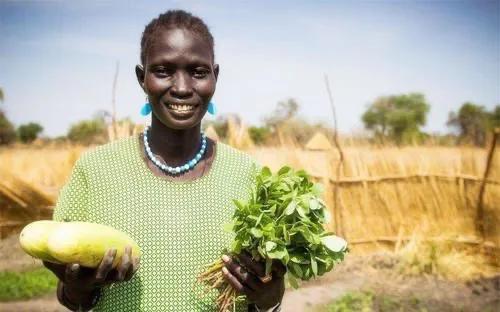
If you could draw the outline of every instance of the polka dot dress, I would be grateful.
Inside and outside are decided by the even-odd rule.
[[[53,216],[56,221],[84,221],[106,224],[129,234],[141,247],[142,255],[140,268],[130,281],[116,284],[103,289],[102,295],[94,311],[217,311],[214,302],[218,292],[212,291],[202,297],[203,287],[196,283],[196,275],[208,264],[220,257],[224,249],[230,246],[233,236],[223,230],[223,226],[230,221],[234,211],[232,199],[247,199],[258,166],[250,156],[222,143],[217,143],[216,154],[212,166],[206,175],[193,181],[169,181],[153,174],[142,159],[138,137],[130,137],[104,145],[83,154],[75,165],[68,183],[62,188]],[[247,304],[243,302],[237,306],[237,311],[247,311]]]

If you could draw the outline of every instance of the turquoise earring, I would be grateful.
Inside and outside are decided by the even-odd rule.
[[[145,103],[141,109],[140,113],[141,113],[142,116],[146,116],[150,114],[152,110],[152,107],[150,103],[148,102],[149,103]]]
[[[210,115],[214,115],[216,114],[216,110],[215,105],[212,101],[210,103],[209,101],[208,108],[208,113],[212,114]]]

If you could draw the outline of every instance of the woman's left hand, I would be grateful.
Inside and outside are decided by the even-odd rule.
[[[249,253],[243,253],[235,256],[236,260],[226,255],[222,256],[225,266],[222,270],[225,278],[237,291],[246,295],[249,301],[257,305],[258,309],[268,309],[280,303],[283,297],[285,289],[284,280],[284,276],[286,272],[286,267],[279,261],[274,261],[271,270],[272,279],[266,283],[262,282],[260,278],[265,276],[265,263],[254,261]]]

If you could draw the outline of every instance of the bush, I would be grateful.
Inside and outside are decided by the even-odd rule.
[[[255,144],[260,145],[264,144],[271,134],[271,132],[269,128],[265,127],[261,127],[251,126],[248,130],[250,136],[252,140]]]
[[[33,270],[24,272],[12,272],[8,271],[0,272],[0,301],[7,301],[27,299],[49,293],[55,291],[57,284],[57,279],[54,274],[45,268],[38,268]]]
[[[36,123],[31,122],[31,123],[19,126],[17,131],[17,135],[21,141],[21,142],[26,143],[30,143],[35,140],[38,136],[39,133],[43,131],[43,127],[40,125]]]
[[[104,120],[99,118],[94,119],[81,121],[71,126],[67,136],[70,140],[76,143],[88,144],[95,143],[104,143],[106,139],[106,129]]]

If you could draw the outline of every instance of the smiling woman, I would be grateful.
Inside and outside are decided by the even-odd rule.
[[[91,269],[75,264],[63,265],[45,262],[46,266],[59,277],[58,298],[61,303],[72,310],[118,311],[216,311],[215,300],[218,292],[214,291],[201,298],[196,278],[207,262],[221,256],[220,252],[232,242],[231,234],[223,232],[223,225],[229,222],[233,213],[232,199],[247,199],[248,190],[253,183],[259,166],[250,156],[227,145],[207,139],[201,132],[201,123],[216,88],[219,67],[214,61],[213,38],[202,20],[184,11],[168,11],[150,22],[145,28],[141,42],[141,64],[136,66],[137,79],[152,106],[151,125],[141,135],[116,141],[87,152],[77,161],[68,184],[62,189],[54,213],[54,219],[58,221],[87,221],[111,226],[130,235],[139,245],[142,251],[141,259],[132,257],[131,250],[127,248],[120,264],[113,270],[110,265],[118,252],[112,248],[105,253],[98,268]],[[284,292],[283,275],[260,279],[265,265],[250,258],[245,261],[245,270],[234,258],[222,271],[226,280],[238,290],[243,284],[243,294],[251,294],[252,302],[245,301],[236,306],[238,311],[256,310],[277,311]]]

